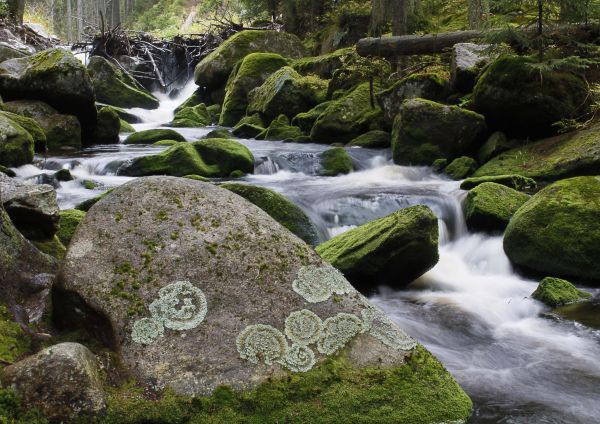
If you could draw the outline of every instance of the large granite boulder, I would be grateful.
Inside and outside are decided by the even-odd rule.
[[[156,109],[159,105],[158,99],[134,80],[134,78],[122,69],[111,63],[105,58],[98,56],[91,57],[87,67],[93,84],[97,100],[104,103],[115,106],[125,108],[130,108],[137,107],[147,109]]]
[[[224,385],[236,390],[268,390],[290,381],[312,386],[302,399],[313,398],[312,376],[320,375],[335,379],[338,388],[352,391],[352,401],[361,403],[365,416],[382,417],[379,407],[429,424],[467,419],[471,405],[458,386],[438,367],[432,367],[426,352],[376,308],[307,245],[257,207],[229,191],[210,184],[183,178],[152,177],[137,179],[118,188],[91,208],[71,242],[55,297],[58,323],[82,326],[119,352],[121,363],[142,386],[158,389],[168,387],[183,395],[205,395]],[[339,406],[326,397],[318,401],[319,416],[333,420],[340,415]],[[427,419],[420,418],[416,402],[427,407]],[[304,412],[316,412],[312,402],[302,402]],[[366,402],[375,390],[379,393],[378,401]],[[381,379],[366,378],[376,370]],[[388,378],[397,369],[395,384]],[[412,394],[409,403],[404,388]]]
[[[84,134],[92,131],[96,123],[96,117],[95,96],[91,80],[85,66],[70,51],[60,48],[54,48],[23,58],[13,59],[0,63],[0,93],[4,100],[32,99],[44,101],[62,113],[76,116],[80,121]]]
[[[13,120],[4,115],[0,115],[0,165],[7,167],[15,167],[30,163],[32,162],[34,155],[34,141],[31,135],[23,127]]]
[[[548,275],[569,277],[589,280],[593,283],[600,284],[600,234],[600,177],[577,177],[557,182],[545,188],[535,195],[517,211],[511,220],[506,231],[504,241],[504,249],[510,260],[515,264],[526,269]]]
[[[371,289],[378,284],[387,284],[398,287],[410,283],[433,267],[438,261],[438,222],[436,217],[428,207],[419,205],[400,210],[383,218],[373,221],[341,234],[320,245],[315,248],[322,258],[341,271],[355,286]]]
[[[194,75],[196,84],[212,90],[224,86],[236,63],[251,53],[259,52],[276,53],[284,57],[299,58],[306,55],[306,50],[300,39],[296,36],[287,32],[265,31],[248,30],[239,32],[228,39],[215,50],[201,61],[196,67]]]
[[[102,414],[106,407],[105,397],[95,356],[83,345],[76,343],[61,343],[45,349],[36,354],[3,369],[0,373],[0,377],[3,387],[9,387],[18,393],[25,404],[31,408],[38,408],[52,423],[73,422],[78,419],[80,423],[85,418],[91,419]]]
[[[0,294],[0,300],[11,308],[23,311],[26,318],[29,322],[39,322],[48,306],[50,292],[57,270],[57,262],[52,258],[42,253],[37,249],[16,229],[4,208],[0,205],[0,280],[2,287]]]
[[[404,102],[394,122],[392,137],[392,149],[394,162],[401,165],[431,165],[436,159],[443,158],[451,160],[464,155],[468,156],[474,154],[485,140],[486,130],[485,118],[477,113],[455,106],[449,106],[422,99],[412,99]]]

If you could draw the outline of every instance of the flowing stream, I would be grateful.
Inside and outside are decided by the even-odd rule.
[[[522,278],[514,272],[502,248],[502,238],[468,232],[463,218],[462,201],[465,196],[458,183],[435,174],[429,168],[401,167],[392,164],[390,150],[348,149],[357,171],[340,177],[320,177],[318,154],[327,149],[328,145],[239,140],[252,151],[256,160],[255,173],[240,181],[268,187],[284,194],[304,209],[317,226],[323,240],[359,225],[411,205],[425,204],[431,207],[440,220],[440,260],[436,267],[403,291],[395,291],[382,286],[370,299],[385,310],[402,328],[421,342],[439,358],[473,399],[476,408],[469,423],[600,423],[600,331],[549,315],[546,307],[528,297],[536,288],[537,282]],[[56,187],[61,208],[69,208],[108,189],[122,184],[131,178],[114,175],[120,164],[131,158],[161,151],[164,147],[120,145],[92,147],[72,156],[53,156],[16,169],[19,178],[41,181],[40,174],[51,174],[58,169],[69,168],[76,179]],[[133,126],[138,130],[155,128],[171,120],[174,108],[192,93],[196,86],[189,84],[175,100],[158,94],[162,105],[155,111],[132,109],[144,122]],[[198,139],[214,128],[178,129],[189,141]],[[86,179],[99,185],[91,190],[84,187]],[[600,290],[592,290],[598,297]]]

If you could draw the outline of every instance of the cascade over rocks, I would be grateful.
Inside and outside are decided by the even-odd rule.
[[[205,183],[184,178],[151,177],[137,179],[118,188],[91,208],[72,239],[62,271],[55,298],[58,321],[64,325],[84,326],[119,352],[123,365],[141,384],[150,384],[155,388],[170,387],[178,393],[189,395],[208,394],[220,385],[228,385],[235,389],[247,389],[270,379],[319,367],[325,358],[344,351],[352,367],[374,366],[387,368],[398,366],[417,344],[354,289],[339,272],[326,263],[304,243],[257,207],[227,190]]]

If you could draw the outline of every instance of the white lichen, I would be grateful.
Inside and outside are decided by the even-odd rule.
[[[288,345],[284,334],[272,326],[260,324],[247,326],[238,336],[236,340],[237,349],[242,359],[245,359],[252,363],[257,364],[261,361],[268,365],[281,360],[285,357],[288,351]]]
[[[294,344],[306,346],[318,341],[323,327],[323,322],[318,316],[311,311],[306,309],[293,312],[285,319],[285,334]]]
[[[361,311],[362,318],[363,332],[367,332],[374,337],[387,346],[397,350],[408,351],[414,349],[417,345],[416,341],[409,336],[394,323],[389,318],[382,310],[370,304],[367,308]]]
[[[320,338],[318,342],[317,349],[321,354],[328,355],[335,353],[342,348],[356,336],[361,332],[363,328],[362,321],[355,315],[347,313],[339,313],[335,316],[329,318],[324,321],[324,327]]]
[[[198,288],[194,286],[188,281],[178,281],[160,289],[159,294],[159,298],[150,304],[149,308],[152,316],[156,319],[162,320],[165,327],[174,330],[189,330],[198,326],[205,318],[207,311],[207,302],[204,293]]]
[[[164,327],[162,321],[156,319],[150,318],[142,318],[134,323],[132,330],[132,338],[134,342],[142,344],[150,344],[156,339],[164,335]]]
[[[341,295],[351,293],[354,289],[341,273],[330,265],[320,266],[309,265],[301,267],[298,272],[296,278],[292,284],[293,290],[304,298],[308,303],[318,303],[328,300],[333,294],[337,294]]]
[[[315,355],[313,351],[309,348],[307,346],[294,344],[288,351],[286,355],[281,362],[282,365],[294,372],[306,372],[312,369],[316,362]]]

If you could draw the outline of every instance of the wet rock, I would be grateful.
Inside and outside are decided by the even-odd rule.
[[[202,103],[193,107],[186,107],[179,110],[175,113],[173,121],[166,126],[175,127],[188,127],[186,128],[204,127],[209,125],[213,122],[211,114],[209,113],[205,104]]]
[[[88,69],[98,101],[111,105],[124,108],[130,108],[137,107],[147,109],[156,109],[159,105],[159,101],[149,92],[138,83],[136,82],[134,78],[122,69],[111,63],[105,58],[98,56],[91,57],[88,65]]]
[[[512,189],[506,186],[490,182],[485,182],[470,190],[465,201],[465,215],[467,223],[470,229],[478,231],[496,231],[503,232],[513,215],[529,200],[530,196]]]
[[[14,224],[25,237],[32,239],[45,239],[53,236],[58,229],[59,211],[55,189],[49,185],[37,185],[24,183],[4,175],[0,173],[0,198],[6,211],[10,216]]]
[[[600,235],[600,179],[596,177],[577,177],[557,182],[545,188],[535,195],[515,213],[509,224],[504,237],[504,249],[509,258],[514,264],[526,269],[547,275],[588,280],[595,284],[600,284],[600,246],[598,242]]]
[[[478,166],[476,160],[470,157],[463,156],[453,160],[451,163],[444,168],[444,173],[451,178],[455,180],[461,180],[466,178],[473,174],[477,170]]]
[[[24,128],[14,121],[3,115],[0,115],[0,165],[7,167],[15,167],[30,163],[32,162],[34,155],[34,141],[32,137]]]
[[[558,278],[546,277],[541,282],[536,290],[531,294],[532,298],[540,301],[551,307],[556,307],[585,300],[589,300],[592,296],[591,293],[577,289],[573,284],[568,281]]]
[[[451,79],[452,83],[457,90],[463,93],[470,93],[474,88],[477,77],[485,65],[491,60],[490,55],[487,51],[490,47],[489,45],[482,45],[470,43],[458,43],[453,46],[451,66]]]
[[[151,130],[139,131],[129,136],[125,139],[124,144],[152,144],[158,141],[165,140],[173,140],[181,142],[187,141],[181,134],[174,130],[168,129],[153,129]]]
[[[0,111],[0,115],[12,121],[20,126],[24,129],[30,134],[33,139],[34,143],[34,148],[35,152],[41,153],[45,153],[47,148],[47,140],[46,135],[44,131],[34,119],[25,116],[10,112],[6,111]]]
[[[119,133],[121,129],[121,121],[118,114],[112,108],[103,108],[98,112],[97,125],[94,134],[94,142],[97,144],[115,144],[119,143]]]
[[[374,130],[366,133],[357,137],[351,141],[348,145],[350,147],[378,148],[389,148],[391,144],[391,135],[389,132],[378,130]]]
[[[371,289],[375,288],[375,284],[386,284],[396,287],[405,286],[432,268],[438,261],[438,220],[427,206],[416,206],[400,210],[383,218],[373,221],[341,234],[318,246],[316,250],[322,258],[338,269],[357,287]]]
[[[431,165],[434,160],[441,158],[452,160],[458,157],[471,154],[477,151],[485,139],[487,131],[484,116],[456,106],[448,106],[422,99],[413,99],[404,102],[395,120],[392,135],[392,149],[394,162],[401,165]]]
[[[323,152],[320,156],[320,162],[321,168],[320,175],[325,176],[335,176],[343,174],[347,174],[353,171],[353,167],[352,160],[344,148],[340,147],[334,147]]]
[[[4,387],[9,387],[16,391],[22,398],[25,404],[37,408],[53,423],[72,422],[76,419],[81,420],[86,417],[90,419],[103,413],[106,407],[104,394],[95,357],[85,346],[75,343],[62,343],[47,348],[36,354],[3,369],[0,373],[0,379]]]

